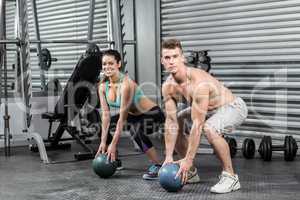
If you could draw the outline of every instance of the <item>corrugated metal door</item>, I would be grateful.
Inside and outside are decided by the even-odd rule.
[[[87,40],[89,8],[89,1],[75,0],[62,0],[58,1],[48,0],[36,0],[38,17],[40,32],[40,36],[41,40]],[[85,52],[86,44],[42,44],[42,48],[48,48],[51,52],[53,57],[57,58],[58,62],[53,62],[50,70],[46,74],[47,79],[59,78],[59,79],[63,85],[70,76],[80,56]],[[95,0],[94,22],[93,39],[96,40],[108,40],[107,27],[107,0]],[[32,53],[31,57],[32,69],[32,81],[33,89],[36,91],[40,90],[41,83],[40,78],[40,73],[38,63],[38,58],[36,53]],[[29,19],[30,39],[36,39],[34,28],[32,8],[30,0],[27,0],[29,8]],[[108,44],[102,44],[100,48],[107,48]],[[36,47],[35,43],[30,45],[34,48]]]
[[[13,88],[11,87],[14,83],[15,78],[15,73],[13,67],[13,65],[15,62],[16,45],[12,44],[8,44],[6,45],[7,51],[7,63],[8,83],[8,90],[9,92],[13,90]],[[10,1],[6,1],[6,37],[12,39],[16,38],[15,37],[14,28],[15,20],[14,15],[15,17],[15,2]],[[4,73],[2,70],[2,86],[3,86],[2,90],[4,91]]]
[[[62,0],[58,1],[48,0],[36,0],[40,34],[41,40],[87,40],[89,8],[89,1],[73,0]],[[80,56],[85,52],[86,46],[85,44],[66,44],[42,44],[42,48],[47,48],[51,51],[52,57],[58,58],[58,62],[53,62],[50,70],[46,72],[46,77],[47,81],[54,78],[59,78],[60,82],[64,85],[71,74]],[[93,39],[108,41],[108,29],[107,0],[95,0],[94,20]],[[11,1],[6,2],[7,39],[15,39],[15,2]],[[40,91],[41,87],[40,72],[38,64],[37,52],[32,52],[31,55],[32,81],[33,91]],[[15,79],[15,75],[12,66],[15,62],[15,55],[16,45],[10,44],[6,46],[9,49],[7,61],[8,60],[9,79],[10,85]],[[27,0],[28,4],[29,35],[31,40],[36,39],[34,28],[33,14],[32,11],[31,0]],[[103,49],[108,48],[107,44],[103,44],[99,47]],[[31,44],[32,49],[36,48],[36,44]],[[9,88],[10,91],[14,91]]]
[[[185,50],[209,50],[208,54],[211,58],[212,66],[211,72],[237,95],[245,99],[249,108],[249,117],[236,134],[243,135],[260,136],[265,133],[280,138],[286,134],[291,134],[299,138],[300,134],[300,52],[300,0],[233,0],[229,1],[217,0],[161,0],[161,29],[162,39],[175,37],[181,40]]]

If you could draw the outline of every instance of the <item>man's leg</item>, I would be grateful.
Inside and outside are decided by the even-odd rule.
[[[204,127],[204,133],[207,137],[208,141],[214,148],[216,154],[220,160],[222,164],[223,171],[225,171],[234,176],[234,171],[232,166],[232,162],[230,154],[230,150],[228,145],[224,138],[222,137],[221,133],[226,132],[231,132],[242,123],[245,119],[248,111],[245,102],[240,98],[236,98],[233,102],[229,104],[217,109],[215,113],[205,122]]]
[[[217,155],[221,162],[223,170],[220,177],[220,181],[212,187],[210,191],[216,193],[225,193],[233,191],[240,189],[240,184],[239,179],[237,174],[235,174],[232,165],[232,160],[231,160],[229,147],[226,141],[221,135],[221,133],[226,132],[231,132],[244,121],[247,115],[247,108],[245,102],[240,98],[236,98],[236,100],[229,104],[222,107],[218,108],[214,114],[205,122],[204,129],[205,134],[209,142],[213,147]]]
[[[209,143],[212,145],[217,156],[221,162],[223,170],[231,174],[232,175],[234,175],[234,171],[232,166],[232,162],[230,154],[230,150],[228,144],[223,137],[219,134],[212,128],[206,125],[204,127],[204,133]]]
[[[209,127],[210,126],[205,125],[204,127],[204,131],[207,138],[209,142],[213,147],[217,156],[221,162],[223,170],[221,174],[219,182],[212,187],[211,187],[210,191],[214,193],[226,193],[234,191],[240,189],[240,184],[238,176],[234,172],[232,165],[231,157],[230,156],[229,147],[227,143],[223,137],[217,133],[214,129]]]

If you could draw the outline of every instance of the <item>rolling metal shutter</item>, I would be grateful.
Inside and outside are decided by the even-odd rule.
[[[264,133],[278,139],[289,133],[299,139],[300,137],[300,48],[300,0],[233,0],[229,1],[217,0],[161,0],[161,29],[162,39],[175,37],[181,40],[185,50],[209,50],[208,54],[211,58],[212,66],[211,72],[237,95],[242,97],[247,103],[249,110],[249,117],[235,133],[239,135],[247,135],[261,137]]]
[[[9,86],[13,86],[11,85],[14,84],[15,78],[15,72],[13,68],[13,65],[15,62],[16,45],[12,44],[6,44],[7,52],[7,63],[8,83],[8,91],[10,92],[14,90]],[[12,39],[16,38],[15,37],[14,27],[15,21],[15,17],[14,19],[15,13],[15,2],[11,1],[6,1],[6,37]],[[2,70],[2,86],[3,86],[2,90],[4,91],[4,73]],[[5,92],[1,93],[4,94],[4,93]]]
[[[87,40],[88,30],[89,1],[75,0],[62,0],[58,1],[48,0],[36,0],[40,34],[41,40]],[[42,48],[47,48],[51,51],[52,57],[58,58],[58,62],[53,62],[50,70],[46,74],[47,81],[54,78],[59,78],[60,82],[64,85],[70,76],[80,56],[85,52],[86,44],[42,44]],[[94,21],[93,40],[108,40],[107,25],[107,0],[95,0]],[[40,75],[40,70],[39,70],[37,53],[32,53],[31,57],[32,69],[32,83],[34,91],[39,91],[41,86]],[[30,39],[36,39],[33,20],[32,8],[30,0],[27,0],[29,9],[29,19]],[[101,49],[108,47],[107,43],[100,45]],[[31,48],[36,48],[36,44],[31,44]]]
[[[62,0],[58,1],[48,0],[36,0],[40,34],[41,40],[87,40],[89,8],[89,1],[73,0]],[[85,52],[86,44],[47,44],[42,44],[42,48],[47,48],[51,51],[52,57],[58,58],[58,62],[53,62],[50,70],[46,72],[46,81],[50,80],[57,77],[64,86],[71,74],[80,56]],[[95,0],[93,40],[108,40],[108,29],[107,0]],[[11,1],[6,1],[6,17],[7,39],[15,39],[15,2]],[[33,91],[41,91],[40,69],[39,71],[37,52],[31,52],[32,83]],[[16,46],[12,44],[8,44],[7,47],[9,49],[7,58],[8,62],[9,78],[9,85],[15,81],[15,74],[12,65],[16,62],[15,57]],[[29,35],[31,40],[35,40],[36,39],[31,1],[27,0],[28,4]],[[108,44],[101,44],[99,48],[104,49],[108,48]],[[31,44],[32,49],[36,48],[36,44]],[[8,89],[12,92],[15,90]]]

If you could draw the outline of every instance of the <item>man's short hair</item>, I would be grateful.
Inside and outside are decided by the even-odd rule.
[[[180,40],[176,39],[166,39],[168,40],[164,40],[162,43],[162,49],[171,49],[180,48],[178,49],[182,50],[182,48]]]

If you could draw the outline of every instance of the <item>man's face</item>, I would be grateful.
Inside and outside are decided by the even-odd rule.
[[[161,62],[163,65],[167,72],[174,74],[177,72],[179,67],[183,66],[185,61],[184,55],[183,55],[181,50],[178,47],[174,49],[164,49],[163,47],[162,52]]]

